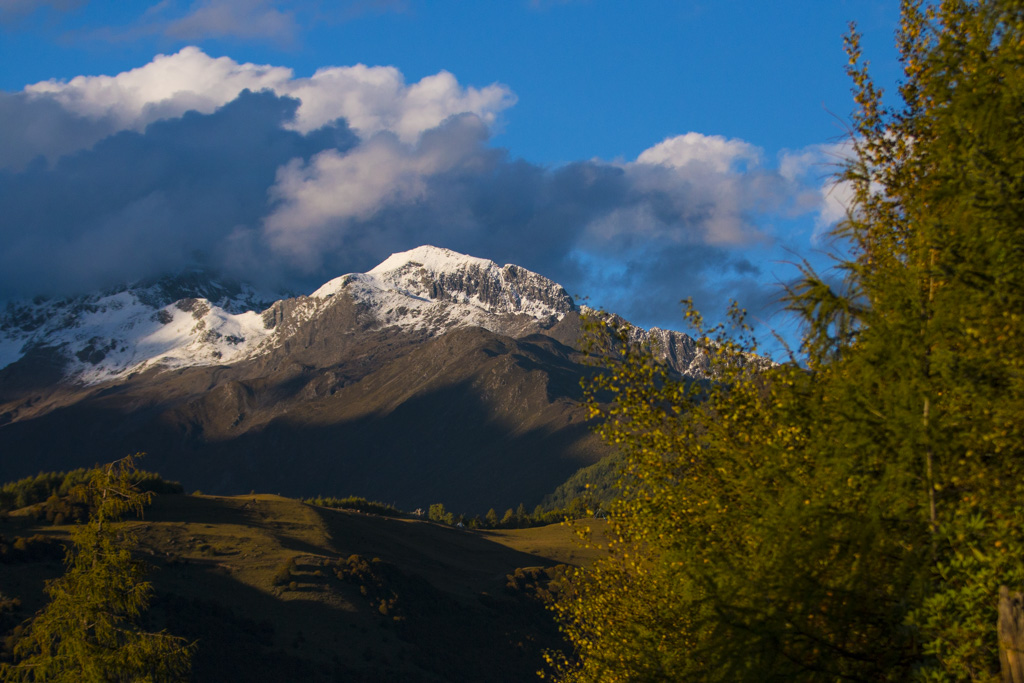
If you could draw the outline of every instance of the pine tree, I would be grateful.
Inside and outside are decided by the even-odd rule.
[[[138,625],[153,592],[149,583],[143,580],[144,566],[131,555],[138,542],[121,520],[126,513],[140,514],[152,495],[137,492],[131,484],[135,458],[127,457],[91,471],[88,483],[77,495],[89,501],[93,512],[86,523],[75,526],[71,533],[72,547],[67,551],[65,575],[47,584],[46,591],[51,600],[32,621],[26,635],[15,645],[16,662],[0,671],[6,680],[88,683],[114,681],[180,681],[188,678],[191,647],[179,638],[163,633],[146,632]]]

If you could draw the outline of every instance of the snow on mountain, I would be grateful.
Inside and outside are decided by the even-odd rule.
[[[575,309],[572,299],[561,286],[544,277],[515,265],[500,266],[489,260],[467,256],[445,249],[429,246],[422,246],[412,250],[394,254],[367,273],[347,275],[329,282],[312,294],[310,298],[324,300],[346,290],[354,300],[370,306],[380,327],[398,327],[436,334],[457,326],[479,326],[499,333],[515,335],[537,326],[549,326]]]
[[[434,336],[456,327],[478,326],[503,335],[517,337],[548,329],[577,308],[561,285],[516,265],[504,265],[431,246],[423,246],[392,255],[367,273],[353,273],[332,279],[310,295],[279,301],[241,285],[221,282],[199,271],[129,286],[120,291],[59,300],[38,300],[9,305],[0,315],[0,369],[16,361],[33,348],[55,348],[66,360],[65,377],[88,385],[118,378],[152,367],[173,368],[234,363],[259,356],[278,346],[302,326],[341,301],[352,301],[369,329],[396,328]],[[637,333],[654,340],[662,356],[684,374],[698,371],[705,360],[692,338],[677,332],[636,328]]]
[[[393,255],[369,272],[344,275],[329,282],[308,297],[299,297],[290,308],[288,325],[277,326],[265,312],[274,300],[240,284],[222,283],[199,271],[129,286],[120,291],[66,299],[11,303],[0,316],[0,368],[14,363],[33,347],[57,348],[66,359],[66,375],[85,385],[118,378],[158,365],[168,369],[199,365],[228,364],[255,357],[278,344],[287,331],[319,315],[337,294],[346,293],[375,319],[375,327],[396,327],[438,334],[457,326],[475,325],[508,334],[533,326],[553,323],[575,307],[563,288],[541,276],[513,265],[499,266],[493,262],[434,247],[426,246]]]
[[[252,289],[239,286],[226,288],[214,282],[204,282],[208,294],[220,293],[217,306],[205,298],[186,297],[168,301],[174,294],[196,293],[189,285],[200,281],[194,273],[183,281],[179,278],[138,285],[119,291],[58,300],[41,299],[9,305],[0,317],[0,368],[15,362],[32,348],[45,347],[56,349],[66,358],[65,375],[82,383],[90,384],[122,376],[157,365],[169,368],[234,362],[250,356],[270,336],[258,312],[242,310],[246,301],[257,301],[261,298]]]

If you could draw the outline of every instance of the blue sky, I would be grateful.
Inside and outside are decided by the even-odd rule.
[[[612,2],[597,0],[274,2],[270,0],[215,0],[144,2],[0,0],[0,274],[0,300],[39,293],[64,294],[199,262],[236,274],[303,289],[342,272],[368,269],[392,252],[431,243],[534,269],[642,324],[680,327],[678,299],[692,295],[713,320],[736,297],[771,327],[780,283],[794,274],[784,262],[801,256],[823,265],[821,234],[842,209],[824,183],[840,156],[852,103],[841,41],[849,20],[858,22],[876,81],[892,91],[900,71],[892,41],[899,9],[893,0]]]

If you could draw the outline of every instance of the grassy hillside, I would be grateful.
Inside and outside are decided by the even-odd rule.
[[[195,680],[304,681],[528,681],[541,666],[541,650],[560,645],[560,636],[534,590],[547,584],[555,565],[590,563],[597,552],[578,545],[570,528],[557,525],[530,529],[477,532],[428,523],[317,507],[270,494],[230,497],[167,495],[157,497],[144,518],[131,524],[151,571],[156,597],[149,615],[153,625],[199,642],[193,668]],[[69,527],[40,525],[29,514],[15,512],[0,524],[6,543],[40,534],[37,556],[9,554],[0,574],[0,592],[9,600],[6,614],[0,606],[0,628],[7,634],[43,604],[42,581],[62,572],[59,556],[44,538],[64,538]]]

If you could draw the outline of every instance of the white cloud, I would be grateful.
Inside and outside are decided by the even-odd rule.
[[[336,246],[351,225],[368,222],[379,210],[412,203],[425,196],[430,178],[454,168],[471,166],[480,144],[486,137],[486,129],[476,116],[466,115],[424,137],[415,145],[406,144],[390,133],[380,133],[346,154],[333,149],[316,154],[307,164],[297,159],[280,168],[270,194],[277,206],[264,222],[264,234],[271,248],[301,267],[316,267],[326,246]]]
[[[821,206],[817,215],[815,236],[819,237],[826,230],[847,216],[854,200],[854,189],[851,183],[843,181],[824,184],[820,190],[821,198]]]
[[[810,183],[816,186],[815,192],[804,195],[812,205],[804,207],[816,212],[813,241],[818,241],[833,226],[847,216],[854,198],[854,190],[852,184],[837,178],[844,166],[855,154],[852,141],[846,140],[836,143],[813,145],[794,151],[785,151],[780,155],[779,173],[788,180],[795,182]]]
[[[618,164],[595,160],[573,164],[550,173],[515,165],[494,165],[494,156],[484,148],[488,128],[477,116],[464,115],[426,133],[414,145],[385,130],[346,153],[325,150],[307,162],[295,161],[281,168],[269,193],[275,205],[262,224],[262,237],[271,249],[300,269],[317,269],[325,255],[355,241],[390,239],[383,232],[395,229],[391,217],[400,212],[409,229],[426,229],[430,221],[442,221],[445,237],[478,233],[483,241],[498,210],[520,217],[506,227],[512,231],[523,228],[522,222],[548,225],[567,241],[593,251],[616,253],[650,243],[672,248],[699,245],[728,248],[771,243],[771,237],[759,228],[753,216],[774,211],[788,202],[795,187],[773,171],[737,166],[735,160],[754,161],[761,150],[742,141],[691,134],[662,143],[649,158],[667,150],[675,153],[671,163],[642,162]],[[507,187],[492,187],[489,176],[497,168]]]
[[[779,172],[785,177],[792,180],[797,180],[809,175],[813,175],[823,179],[831,179],[841,170],[846,162],[855,155],[852,141],[845,140],[841,142],[811,145],[798,150],[786,150],[781,153],[779,159]]]
[[[813,170],[839,152],[822,145],[781,155],[776,166],[761,165],[762,150],[746,141],[692,132],[663,140],[630,162],[580,161],[550,168],[517,159],[487,143],[490,127],[515,98],[506,86],[466,87],[445,71],[408,84],[394,67],[328,67],[300,79],[288,68],[213,58],[193,46],[122,74],[37,83],[18,93],[0,93],[0,164],[15,172],[0,174],[0,213],[12,219],[0,224],[0,293],[29,291],[29,284],[72,290],[168,269],[202,254],[205,262],[246,278],[259,277],[300,287],[371,265],[391,252],[429,242],[549,273],[580,294],[600,285],[601,273],[588,280],[586,262],[629,259],[630,297],[660,307],[693,290],[713,298],[723,277],[753,287],[757,270],[744,255],[773,249],[780,237],[771,224],[776,218],[816,212],[822,222],[833,221],[846,208],[841,188],[826,196],[822,180],[830,169]],[[31,164],[36,154],[56,156],[92,147],[57,164]],[[355,134],[327,125],[342,116]],[[141,134],[106,137],[119,130],[135,130]]]
[[[762,149],[740,139],[690,132],[685,134],[668,138],[641,153],[635,162],[622,165],[632,187],[647,197],[658,197],[656,213],[650,204],[612,212],[590,227],[591,236],[607,240],[615,235],[628,241],[656,238],[668,244],[692,244],[698,242],[711,245],[738,246],[764,241],[766,237],[750,220],[751,212],[774,209],[786,201],[791,189],[778,173],[760,169]]]
[[[53,98],[72,113],[91,118],[111,118],[118,128],[141,131],[148,124],[160,119],[177,117],[190,110],[209,113],[237,97],[242,90],[275,90],[292,80],[292,70],[284,67],[238,63],[228,57],[212,58],[196,47],[187,47],[172,55],[158,55],[147,65],[112,76],[77,76],[69,81],[49,80],[26,86],[25,92],[33,96]]]
[[[323,236],[331,226],[349,220],[367,220],[384,205],[408,202],[422,196],[425,190],[424,178],[437,170],[436,159],[411,154],[393,138],[381,136],[368,142],[346,155],[331,149],[320,153],[305,164],[297,159],[279,169],[271,196],[281,204],[265,221],[265,232],[274,250],[291,256],[299,261],[306,261],[320,251]]]
[[[716,135],[704,135],[693,131],[682,135],[668,138],[641,153],[637,159],[637,163],[683,168],[690,166],[700,166],[717,173],[725,173],[735,169],[739,162],[747,161],[752,167],[760,163],[761,150],[757,147],[739,139],[729,139]]]
[[[493,124],[498,114],[515,103],[515,97],[507,87],[496,83],[481,89],[460,86],[455,77],[446,70],[407,86],[401,72],[393,67],[370,67],[361,64],[348,67],[332,67],[320,69],[310,78],[293,80],[282,88],[282,93],[302,100],[293,127],[301,132],[316,129],[343,115],[352,128],[365,139],[381,131],[394,132],[402,142],[413,143],[423,131],[436,127],[449,117],[464,113],[474,114],[487,124]]]
[[[156,120],[178,117],[191,109],[206,114],[235,99],[242,90],[270,90],[279,95],[297,98],[302,102],[288,127],[305,133],[343,117],[363,140],[381,131],[393,132],[403,142],[412,143],[425,131],[435,127],[449,117],[464,113],[471,113],[491,125],[499,113],[516,102],[509,88],[498,83],[482,88],[461,86],[452,74],[444,71],[407,85],[402,74],[394,67],[347,66],[322,68],[309,78],[295,78],[291,68],[236,62],[228,57],[212,58],[196,47],[187,47],[172,55],[158,55],[144,66],[112,76],[78,76],[69,81],[49,80],[26,86],[24,92],[31,98],[53,100],[75,115],[105,122],[107,134],[123,129],[140,131]]]

